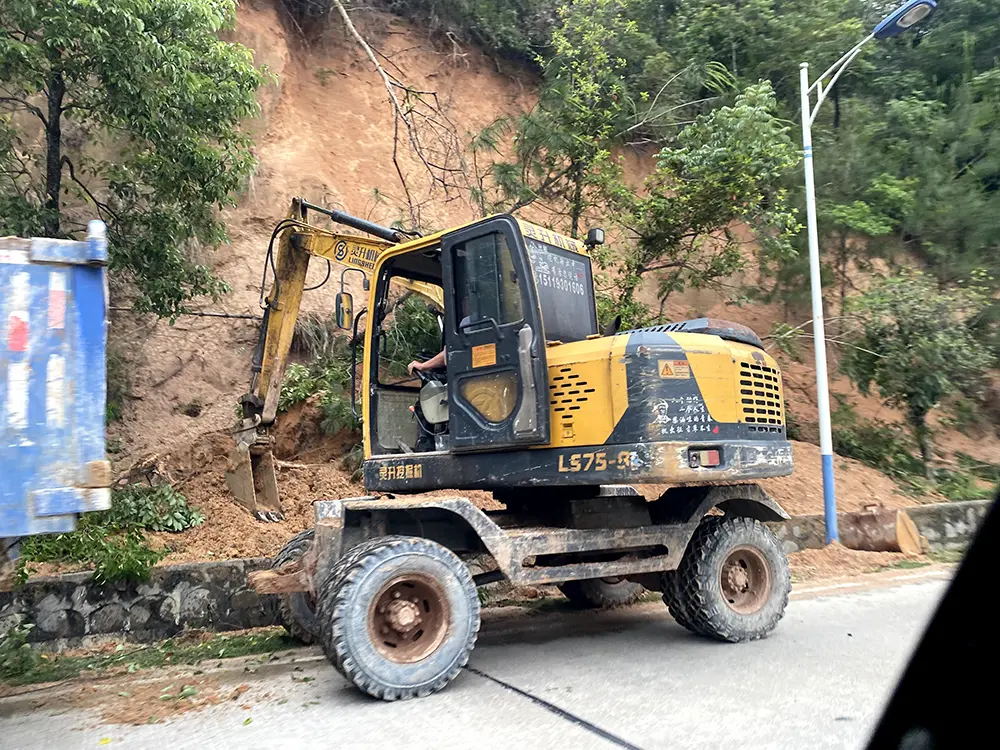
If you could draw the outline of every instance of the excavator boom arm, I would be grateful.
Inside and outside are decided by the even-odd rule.
[[[275,421],[282,382],[303,297],[310,257],[315,256],[367,274],[373,270],[378,257],[404,239],[401,233],[340,212],[322,208],[297,198],[292,201],[288,217],[275,228],[266,262],[275,276],[268,294],[257,346],[254,353],[250,389],[241,399],[242,416],[234,432],[235,444],[226,473],[227,484],[237,501],[262,520],[278,520],[282,517],[273,466],[272,442],[267,429]],[[380,239],[335,233],[306,223],[308,210],[324,213],[334,220],[377,235]],[[403,285],[439,305],[443,306],[441,289],[413,280]]]

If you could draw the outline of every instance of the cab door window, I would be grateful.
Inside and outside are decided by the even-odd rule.
[[[459,331],[482,328],[482,324],[499,326],[523,321],[523,306],[518,276],[504,234],[497,232],[470,239],[456,246],[454,255],[455,273],[455,318]]]

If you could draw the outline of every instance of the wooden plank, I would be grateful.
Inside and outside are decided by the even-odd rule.
[[[309,591],[309,576],[300,559],[277,570],[269,570],[257,571],[249,574],[248,581],[251,587],[259,594],[282,594]]]

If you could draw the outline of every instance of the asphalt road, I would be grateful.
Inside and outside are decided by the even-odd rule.
[[[391,748],[397,750],[432,748],[531,748],[850,748],[863,747],[869,732],[946,584],[941,572],[906,571],[891,583],[869,588],[840,584],[796,591],[782,624],[770,639],[750,644],[717,644],[693,637],[670,620],[661,604],[649,604],[616,613],[552,613],[488,622],[468,669],[446,691],[425,699],[385,705],[362,697],[313,652],[301,652],[297,665],[277,664],[261,667],[256,674],[219,673],[222,686],[250,685],[242,698],[147,726],[108,725],[97,710],[72,700],[62,707],[50,700],[42,708],[0,717],[0,745],[4,750],[115,747],[161,749]]]

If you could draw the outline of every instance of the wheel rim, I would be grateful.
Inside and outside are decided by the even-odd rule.
[[[768,599],[771,588],[771,572],[766,557],[759,549],[749,546],[739,546],[729,552],[720,570],[720,587],[727,605],[734,611],[740,614],[752,614],[760,610]]]
[[[422,660],[434,652],[444,640],[450,624],[450,608],[442,588],[431,577],[415,574],[408,574],[393,579],[384,585],[374,598],[368,614],[368,630],[373,645],[382,656],[395,663],[412,663]]]

